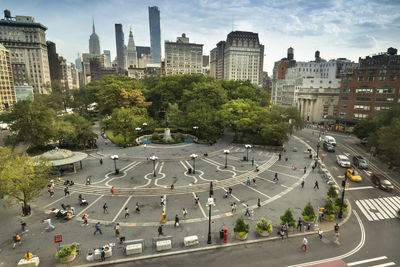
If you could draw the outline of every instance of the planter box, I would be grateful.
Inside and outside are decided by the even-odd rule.
[[[246,240],[248,236],[248,233],[244,234],[242,237],[238,236],[240,235],[236,233],[236,239],[241,240]]]
[[[95,260],[99,260],[101,259],[101,255],[99,249],[96,249],[95,251],[94,258]],[[112,256],[112,252],[109,248],[109,250],[105,250],[105,257],[107,258]]]
[[[294,226],[288,226],[288,230],[287,228],[288,232],[294,232]]]
[[[40,263],[39,257],[33,257],[33,258],[29,260],[23,259],[22,259],[19,261],[17,266],[20,267],[34,267],[39,266],[39,262]]]
[[[142,244],[140,243],[136,244],[134,244],[128,245],[126,246],[125,251],[126,255],[139,254],[143,253],[142,252]]]
[[[184,243],[185,247],[187,247],[199,244],[198,236],[196,235],[192,235],[194,236],[190,236],[184,237]]]
[[[72,262],[76,257],[76,253],[75,253],[73,254],[72,254],[65,258],[59,259],[60,263],[65,263]]]
[[[258,232],[259,235],[265,237],[269,236],[271,234],[267,231],[261,231],[263,232]]]
[[[163,240],[161,241],[157,241],[156,244],[156,250],[159,251],[167,250],[172,249],[172,245],[171,240]]]

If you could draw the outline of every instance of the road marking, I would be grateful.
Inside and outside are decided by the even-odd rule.
[[[374,199],[375,204],[381,208],[381,212],[384,216],[386,219],[390,218],[394,218],[396,217],[392,214],[390,212],[385,206],[386,205],[383,205],[381,201],[378,200],[380,199]]]
[[[375,210],[378,212],[371,211],[374,212],[376,216],[380,219],[384,219],[384,216],[383,218],[382,214],[379,213],[379,208],[377,208],[371,200],[372,199],[368,199],[364,200],[370,208],[370,210]]]
[[[116,222],[115,221],[126,206],[128,202],[129,202],[132,197],[133,196],[129,196],[128,198],[123,205],[119,211],[113,219],[112,222]]]
[[[400,203],[397,203],[399,197],[395,197],[390,197],[370,199],[358,200],[355,201],[359,208],[365,216],[369,221],[377,221],[387,219],[396,218],[397,211],[400,207]]]
[[[275,184],[277,183],[273,181],[266,178],[260,177],[261,176],[256,176],[257,178],[271,183]]]
[[[390,209],[394,210],[395,213],[397,213],[398,207],[397,209],[396,205],[391,202],[390,199],[386,198],[382,198],[380,199],[388,205],[385,206],[392,208]]]
[[[82,214],[88,209],[95,204],[98,200],[104,196],[105,195],[101,195],[89,205],[76,215],[76,217],[80,218],[78,217]]]
[[[285,188],[291,188],[285,185],[279,185]]]
[[[60,200],[68,198],[69,196],[75,193],[76,192],[72,192],[68,197],[66,196],[64,196],[54,201],[43,207],[44,208],[46,208],[60,201]]]
[[[346,189],[346,191],[363,190],[361,189],[371,189],[375,187],[370,186],[366,186],[364,187],[354,187]]]
[[[246,185],[243,183],[240,184],[260,194],[270,199],[271,197],[255,189],[250,186]]]
[[[381,267],[392,266],[396,264],[393,262],[388,262],[390,263],[386,263],[377,265],[369,266],[372,267]]]
[[[348,263],[346,264],[349,266],[353,266],[357,265],[371,262],[381,260],[387,259],[387,257],[385,256],[380,256],[382,257],[378,257],[364,260]]]
[[[207,216],[205,212],[204,211],[204,210],[201,205],[200,200],[198,204],[198,205],[204,217],[207,218]],[[192,193],[195,198],[196,196],[196,195],[193,191]]]
[[[369,221],[373,221],[372,217],[369,215],[369,214],[360,203],[360,202],[356,200],[355,202],[361,211],[366,217]]]

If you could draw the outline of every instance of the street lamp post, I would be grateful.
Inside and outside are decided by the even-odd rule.
[[[211,244],[212,243],[211,236],[211,213],[212,205],[215,205],[214,202],[212,195],[213,197],[213,184],[211,180],[210,184],[210,188],[208,201],[209,211],[209,224],[208,237],[207,244]]]
[[[193,174],[195,174],[195,160],[198,156],[198,155],[193,153],[193,154],[190,155],[191,159],[192,157],[193,163]]]
[[[247,154],[246,161],[249,161],[249,157],[248,156],[249,150],[252,146],[250,144],[246,144],[245,147],[247,151]]]
[[[158,157],[154,155],[150,157],[150,160],[154,161],[153,162],[153,177],[156,177],[155,162],[158,158]]]
[[[342,183],[343,188],[342,193],[342,198],[340,208],[338,215],[338,219],[339,218],[341,219],[343,216],[343,210],[344,200],[345,192],[347,181],[347,174],[345,175],[345,179]]]
[[[319,156],[319,153],[320,143],[322,139],[320,135],[319,138],[317,145],[317,160]]]
[[[193,128],[195,131],[195,132],[197,139],[199,138],[198,135],[198,128],[200,127],[196,126],[193,126]]]
[[[117,170],[116,162],[118,159],[119,158],[118,155],[111,155],[110,157],[113,161],[114,159],[115,170],[115,174],[118,174],[119,172],[118,168]]]
[[[227,168],[227,155],[231,152],[228,150],[224,150],[224,154],[226,155],[225,160],[225,168]]]

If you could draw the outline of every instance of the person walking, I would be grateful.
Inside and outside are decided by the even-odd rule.
[[[287,238],[288,238],[288,226],[289,228],[288,223],[287,223],[285,224],[284,225],[284,231]]]
[[[315,188],[319,189],[319,186],[318,181],[316,181],[314,186],[314,190]]]
[[[195,206],[193,207],[197,208],[199,203],[199,197],[196,195],[194,199],[195,201]]]
[[[258,198],[257,205],[260,209],[261,206],[261,203],[260,198]]]
[[[91,178],[89,177],[87,177],[86,181],[86,185],[90,185],[91,183]]]
[[[160,199],[160,205],[162,208],[165,204],[163,196],[161,196]]]
[[[66,187],[65,185],[64,190],[65,196],[70,195],[70,193],[67,185]]]
[[[177,228],[175,227],[179,226],[179,218],[177,214],[176,213],[174,227]]]
[[[286,157],[285,159],[286,163],[288,161],[288,157]]]
[[[20,222],[21,227],[21,231],[24,232],[26,231],[25,227],[26,229],[26,223],[23,221]]]
[[[54,197],[54,185],[52,184],[50,184],[48,188],[48,191],[50,195],[50,197]]]
[[[140,213],[140,207],[139,202],[136,202],[136,204],[135,209],[137,213]]]
[[[87,226],[88,224],[88,214],[85,213],[82,218],[83,220],[83,225]]]
[[[251,180],[250,182],[250,177],[248,177],[246,183],[246,185],[250,186]]]
[[[278,172],[277,174],[276,172],[273,180],[276,181],[274,180],[278,181]]]
[[[282,241],[285,235],[285,232],[283,226],[281,226],[280,234],[281,238]]]
[[[13,241],[12,248],[15,249],[16,245],[21,243],[21,238],[19,234],[17,232],[13,238]]]
[[[120,226],[118,222],[114,227],[116,237],[119,237],[120,233]]]
[[[94,235],[96,235],[96,234],[98,231],[101,235],[102,233],[100,226],[100,222],[98,222],[97,224],[96,222]]]
[[[302,243],[301,249],[305,248],[304,249],[304,251],[307,252],[307,249],[308,241],[306,237],[304,237]]]
[[[130,216],[129,212],[129,208],[127,207],[126,206],[124,210],[125,212],[125,217],[124,215],[125,219]]]
[[[252,180],[254,185],[256,185],[256,179],[254,177]]]
[[[184,219],[186,219],[188,214],[187,210],[186,210],[184,207],[182,211]]]
[[[115,191],[114,187],[111,187],[111,191],[110,189],[112,195],[114,195]]]
[[[305,174],[307,170],[306,165],[304,168],[304,174]]]
[[[236,211],[236,204],[234,201],[231,205],[232,214],[233,213]]]
[[[160,225],[158,228],[158,236],[162,235],[163,236],[164,235],[163,230],[163,225]]]
[[[297,229],[301,229],[299,230],[302,231],[302,221],[300,217],[299,216]]]
[[[228,189],[229,195],[232,195],[232,188],[230,186]]]
[[[279,162],[281,160],[281,156],[282,156],[280,152],[278,156],[279,158]]]
[[[55,229],[55,226],[51,224],[51,220],[52,219],[48,218],[42,222],[46,223],[46,225],[45,230],[54,229]]]
[[[107,203],[104,203],[103,207],[103,211],[104,215],[106,212],[108,215],[109,211],[108,213],[108,207]]]
[[[101,257],[101,261],[105,261],[105,253],[104,248],[100,248],[100,252],[99,250]]]
[[[302,179],[301,186],[301,188],[304,188],[305,181],[306,180]]]
[[[100,165],[103,165],[103,161],[101,157],[100,160]]]
[[[318,235],[321,241],[322,237],[323,231],[320,229],[318,231]]]
[[[244,215],[245,216],[250,216],[250,208],[248,204],[246,207],[246,211]]]
[[[174,184],[171,184],[170,189],[173,190],[174,188]]]
[[[335,243],[339,243],[339,226],[337,222],[335,226],[334,225],[335,239]]]

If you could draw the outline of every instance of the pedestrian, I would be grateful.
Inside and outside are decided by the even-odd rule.
[[[176,213],[174,227],[180,226],[179,225],[179,218],[177,214]]]
[[[21,227],[21,231],[24,232],[26,231],[25,227],[26,229],[26,223],[23,221],[20,222]]]
[[[246,205],[246,211],[244,215],[245,216],[250,216],[250,209],[249,205]]]
[[[250,209],[250,216],[249,216],[252,221],[254,218],[254,210],[252,209]]]
[[[104,203],[103,208],[103,213],[108,213],[106,214],[110,213],[108,211],[108,207],[107,203]]]
[[[277,174],[276,172],[273,180],[276,181],[274,180],[278,181],[278,172]]]
[[[64,190],[65,196],[70,195],[70,193],[67,185],[66,187],[65,185]]]
[[[306,180],[302,179],[301,186],[301,188],[304,188],[305,181]]]
[[[129,208],[127,207],[125,207],[125,220],[128,216],[129,218]]]
[[[281,156],[282,156],[280,152],[278,156],[279,156],[279,162],[281,160]]]
[[[21,238],[18,234],[17,232],[13,238],[13,243],[12,248],[15,249],[16,245],[21,243]]]
[[[233,213],[236,211],[236,204],[234,201],[231,205],[232,214]]]
[[[112,195],[114,195],[115,191],[114,187],[111,187],[111,191],[110,189]]]
[[[258,198],[257,205],[259,207],[261,207],[261,203],[260,198]]]
[[[318,214],[318,221],[321,222],[322,222],[323,214],[324,213],[320,210]]]
[[[100,228],[100,222],[98,222],[97,224],[96,222],[94,235],[96,235],[96,234],[98,231],[101,235],[102,233],[102,232]]]
[[[100,252],[99,250],[101,257],[101,261],[105,261],[105,253],[104,248],[100,248]]]
[[[82,218],[83,220],[83,225],[86,225],[87,227],[88,223],[88,214],[84,214]]]
[[[257,179],[253,178],[253,184],[256,185],[256,180]]]
[[[314,171],[315,167],[314,163],[312,166],[312,171]]]
[[[164,235],[163,230],[163,225],[160,225],[158,228],[158,236],[163,235]]]
[[[252,158],[252,166],[254,166],[254,158]]]
[[[287,223],[285,224],[284,225],[284,231],[287,238],[288,238],[288,226],[289,228],[288,223]]]
[[[86,185],[90,185],[91,183],[91,178],[89,177],[87,177],[86,181]]]
[[[225,192],[223,196],[224,199],[228,198],[228,192]]]
[[[232,188],[230,186],[228,189],[229,195],[232,195]]]
[[[199,201],[199,197],[196,195],[194,199],[195,201],[195,206],[193,207],[198,207]]]
[[[46,218],[48,219],[42,221],[45,223],[47,223],[45,229],[45,230],[49,230],[51,227],[51,229],[55,229],[55,226],[51,224],[51,220],[50,218]]]
[[[174,184],[171,184],[170,189],[173,190],[174,188]]]
[[[160,201],[160,206],[163,207],[165,205],[163,196],[161,196]]]
[[[335,239],[336,237],[335,242],[338,243],[339,241],[339,226],[337,222],[335,226],[334,225]]]
[[[250,177],[248,177],[246,183],[248,185],[250,185],[251,182]]]
[[[140,213],[140,207],[139,202],[136,202],[136,204],[135,209],[137,213]]]
[[[314,186],[314,190],[315,188],[319,189],[319,186],[318,181],[316,181]]]
[[[288,161],[288,157],[287,158],[286,156],[285,161]]]
[[[101,157],[100,159],[100,165],[104,164],[103,163],[103,161]]]
[[[298,224],[297,229],[301,229],[299,230],[302,231],[302,221],[300,217],[298,220]]]
[[[120,226],[118,222],[114,227],[115,231],[115,233],[116,237],[119,237],[120,233]]]
[[[182,211],[184,219],[188,218],[187,217],[188,212],[187,211],[184,207]]]
[[[307,170],[306,165],[304,168],[304,174],[305,174]]]
[[[282,225],[280,232],[281,239],[283,240],[284,236],[285,236],[285,232],[283,227]]]
[[[304,251],[307,252],[307,247],[308,241],[306,237],[304,237],[304,240],[303,238],[301,249],[305,248],[304,249]]]
[[[321,241],[322,238],[322,234],[323,232],[320,228],[318,231],[318,235]]]

